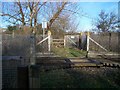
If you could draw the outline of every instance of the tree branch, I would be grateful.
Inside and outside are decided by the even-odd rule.
[[[60,14],[64,8],[67,3],[68,2],[63,2],[61,7],[59,7],[57,11],[50,20],[49,23],[48,28],[49,30],[51,26],[55,20]]]

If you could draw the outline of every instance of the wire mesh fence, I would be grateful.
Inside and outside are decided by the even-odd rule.
[[[17,67],[20,66],[21,62],[20,60],[3,60],[2,63],[2,88],[17,88],[17,81],[18,83],[17,78]]]
[[[43,52],[48,52],[48,39],[44,40],[47,36],[46,34],[44,37],[44,39],[42,35],[36,35],[36,53],[40,52],[43,53],[41,52],[45,53]],[[41,42],[38,46],[37,43],[39,43],[41,41],[43,40],[45,41]]]
[[[13,37],[12,35],[4,34],[2,36],[2,84],[3,88],[18,88],[18,67],[24,65],[24,66],[29,64],[30,53],[30,49],[31,41],[30,36],[26,35],[28,36],[24,35],[16,35]]]
[[[31,43],[30,45],[31,42],[30,39],[31,41],[30,36],[26,35],[28,36],[24,35],[15,35],[13,38],[12,35],[3,35],[2,38],[2,55],[5,56],[22,56],[29,57],[30,55],[30,47]]]
[[[14,35],[14,38],[12,35],[8,34],[3,34],[2,37],[2,66],[3,64],[2,70],[2,74],[3,78],[2,82],[3,84],[3,88],[17,88],[21,85],[18,85],[19,83],[18,79],[19,80],[20,80],[21,83],[21,80],[17,78],[19,77],[23,77],[25,76],[21,76],[17,74],[21,72],[17,69],[19,68],[20,69],[19,67],[29,66],[29,65],[31,61],[31,59],[30,59],[32,55],[31,52],[33,45],[33,39],[34,37],[30,35]],[[43,36],[41,35],[36,35],[35,42],[35,49],[36,53],[41,52],[47,52],[48,50],[48,40],[46,40],[42,43],[39,45],[36,44],[41,41],[48,36],[46,35],[43,39]],[[29,73],[25,71],[27,75]]]
[[[65,39],[64,37],[65,41],[66,48],[67,47],[72,48],[77,47],[75,48],[80,48],[80,35],[76,35],[72,34],[74,35],[65,35]]]
[[[118,33],[102,33],[98,34],[91,34],[90,36],[93,40],[99,44],[104,48],[108,50],[106,51],[114,52],[118,52],[119,40]],[[105,51],[102,49],[97,45],[90,40],[90,46],[89,44],[90,48],[90,51],[99,51],[97,52]]]

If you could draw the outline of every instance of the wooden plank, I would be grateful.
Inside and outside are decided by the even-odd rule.
[[[38,45],[45,41],[49,38],[49,36],[45,38],[41,41],[36,44]]]
[[[83,67],[88,66],[86,67],[93,66],[97,66],[97,64],[93,63],[77,63],[70,66],[75,67],[82,67],[85,66]]]
[[[63,43],[64,45],[64,42],[51,42],[54,43]]]
[[[65,40],[63,39],[52,39],[55,40]]]
[[[78,60],[69,60],[74,63],[77,62],[91,62],[89,60],[82,59]]]
[[[101,45],[95,41],[91,38],[89,36],[89,39],[101,48],[106,51],[108,50],[106,49]]]

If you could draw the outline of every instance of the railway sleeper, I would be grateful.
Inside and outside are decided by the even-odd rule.
[[[108,67],[120,68],[120,65],[118,64],[113,63],[109,63],[105,62],[104,64],[103,62],[103,66]]]

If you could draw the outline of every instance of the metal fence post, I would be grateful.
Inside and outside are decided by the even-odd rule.
[[[30,64],[28,65],[28,69],[29,83],[29,87],[30,89],[33,88],[33,80],[32,77],[33,79],[32,75],[33,77],[32,72],[32,66],[36,64],[35,63],[36,58],[35,60],[36,56],[35,46],[36,44],[36,38],[34,30],[31,35],[31,45],[30,49],[31,47],[30,54],[31,54],[30,59]]]
[[[118,55],[119,53],[118,57],[119,59],[120,55],[120,32],[118,32]]]

